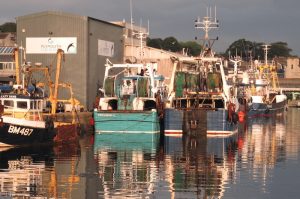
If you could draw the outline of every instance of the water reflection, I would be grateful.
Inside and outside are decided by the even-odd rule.
[[[164,137],[158,146],[149,144],[148,145],[135,143],[108,143],[101,141],[95,143],[94,148],[95,155],[97,158],[101,188],[99,195],[108,198],[120,196],[125,196],[131,198],[141,198],[145,197],[154,198],[224,198],[237,181],[240,181],[245,172],[250,176],[251,180],[257,181],[262,192],[265,193],[267,188],[266,183],[270,177],[270,172],[278,162],[285,161],[286,155],[285,149],[286,145],[285,139],[286,119],[283,115],[283,117],[275,118],[252,120],[247,123],[240,123],[238,127],[238,132],[230,136],[208,137],[204,134],[205,128],[198,127],[187,131],[183,137]]]
[[[239,124],[237,133],[231,136],[223,137],[208,137],[202,132],[205,128],[194,128],[182,137],[175,137],[147,138],[148,142],[140,142],[141,136],[136,143],[133,138],[121,136],[107,138],[103,137],[86,136],[73,145],[48,146],[32,148],[14,148],[0,152],[0,176],[1,196],[13,197],[80,198],[94,199],[99,198],[190,198],[280,198],[288,193],[291,198],[296,198],[300,193],[295,187],[299,179],[300,137],[298,131],[300,127],[299,117],[300,110],[289,110],[288,114],[273,118],[253,120]],[[283,187],[282,183],[289,185]]]
[[[160,192],[164,192],[166,198],[218,198],[222,196],[225,188],[226,181],[233,176],[235,165],[235,152],[237,144],[237,136],[208,138],[204,137],[196,137],[184,136],[183,139],[178,138],[166,137],[165,154],[166,155],[164,163],[164,167],[166,171],[166,180],[168,184],[168,189],[160,190]]]
[[[241,135],[243,140],[243,145],[240,145],[239,150],[238,156],[239,162],[239,167],[238,172],[240,173],[247,169],[250,179],[257,183],[257,185],[262,193],[268,192],[268,182],[272,177],[272,173],[274,168],[278,163],[286,160],[286,115],[279,116],[281,117],[265,118],[264,119],[260,118],[254,119],[248,122],[247,128],[245,132]]]
[[[79,154],[80,149],[78,144],[66,145],[67,144],[55,146],[51,145],[47,145],[31,147],[18,147],[0,151],[0,197],[11,198],[31,198],[35,197],[50,198],[71,198],[72,189],[72,185],[79,182],[79,177],[73,174],[76,169],[74,163]]]
[[[117,136],[105,134],[95,136],[94,150],[98,165],[98,170],[100,181],[100,187],[99,196],[108,198],[117,197],[121,197],[144,198],[153,192],[154,183],[158,180],[156,177],[157,169],[156,152],[159,143],[154,140],[151,142],[134,142],[134,139],[128,139],[129,134],[118,134]],[[134,135],[137,136],[144,136],[142,135]]]
[[[44,155],[44,153],[49,151],[49,148],[41,147],[39,149],[40,154],[27,155],[33,149],[29,148],[23,148],[9,149],[0,153],[1,160],[0,171],[0,183],[1,197],[7,196],[8,197],[24,197],[39,196],[42,191],[41,190],[43,179],[42,175],[45,170],[46,165],[50,165],[53,163],[51,159],[41,158],[41,155]]]

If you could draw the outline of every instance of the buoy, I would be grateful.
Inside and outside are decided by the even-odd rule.
[[[238,114],[239,122],[244,122],[245,114],[243,111],[239,111]]]

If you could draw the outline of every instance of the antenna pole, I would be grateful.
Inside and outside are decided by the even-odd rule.
[[[217,22],[216,17],[216,5],[215,8],[215,24]]]
[[[130,20],[131,28],[130,26],[131,32],[131,55],[133,58],[133,38],[134,34],[133,29],[133,15],[132,11],[133,13],[132,8],[132,0],[130,0]]]
[[[268,63],[268,53],[269,47],[270,45],[265,44],[264,46],[263,44],[263,48],[265,57],[265,65],[269,64]]]
[[[219,27],[219,23],[216,18],[216,6],[215,8],[215,19],[213,20],[211,16],[211,7],[210,10],[207,8],[207,16],[202,19],[202,20],[198,17],[195,21],[195,27],[196,29],[200,29],[204,30],[205,35],[203,41],[203,47],[206,43],[210,49],[211,48],[213,44],[214,41],[218,39],[210,39],[209,36],[209,31],[213,29],[215,29]],[[211,40],[213,40],[212,44],[211,41]]]

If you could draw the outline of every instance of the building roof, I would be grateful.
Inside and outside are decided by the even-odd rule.
[[[93,20],[97,21],[111,25],[121,27],[123,28],[123,26],[106,21],[98,19],[88,16],[83,16],[75,14],[63,12],[61,11],[42,11],[44,12],[39,12],[26,15],[22,16],[20,16],[16,17],[17,20],[24,19],[32,18],[41,16],[46,15],[57,15],[65,17],[69,17],[85,19]]]
[[[13,55],[14,53],[14,51],[15,47],[9,46],[0,46],[0,55]]]
[[[73,14],[69,13],[67,13],[60,11],[41,11],[43,12],[39,12],[26,15],[22,16],[20,16],[16,17],[16,20],[32,18],[39,17],[45,15],[58,15],[67,17],[82,18],[86,18],[88,17]]]
[[[7,36],[10,34],[8,33],[0,33],[0,39],[4,39],[8,37]]]
[[[15,47],[11,47],[10,45],[10,47],[6,46],[0,46],[0,62],[14,62],[14,51]]]

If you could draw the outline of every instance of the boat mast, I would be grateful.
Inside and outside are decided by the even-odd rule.
[[[20,85],[20,70],[19,55],[19,49],[17,48],[15,48],[14,51],[15,64],[16,68],[16,84],[19,85]]]
[[[137,36],[135,37],[138,38],[140,41],[140,60],[142,63],[144,55],[143,49],[144,51],[143,40],[147,38],[149,34],[149,21],[148,23],[148,29],[146,33],[145,33],[141,30],[141,26],[139,32],[133,32],[133,36]]]
[[[216,6],[214,15],[215,13],[214,20],[211,16],[211,8],[208,15],[208,7],[207,10],[207,16],[206,16],[201,20],[199,16],[195,21],[195,28],[198,29],[203,29],[205,34],[203,39],[200,39],[203,41],[202,46],[202,48],[208,47],[207,48],[211,49],[215,41],[218,40],[218,37],[214,39],[210,39],[209,35],[209,31],[210,31],[213,29],[217,29],[219,26],[219,22],[216,17]]]
[[[265,62],[265,66],[269,65],[268,64],[268,51],[270,48],[269,49],[270,45],[266,44],[265,45],[261,45],[263,46],[264,54]]]
[[[54,92],[51,104],[52,104],[51,114],[55,114],[56,112],[57,102],[58,92],[59,80],[61,65],[61,61],[63,57],[64,51],[62,49],[58,49],[57,53],[57,57],[56,74],[54,88]]]

